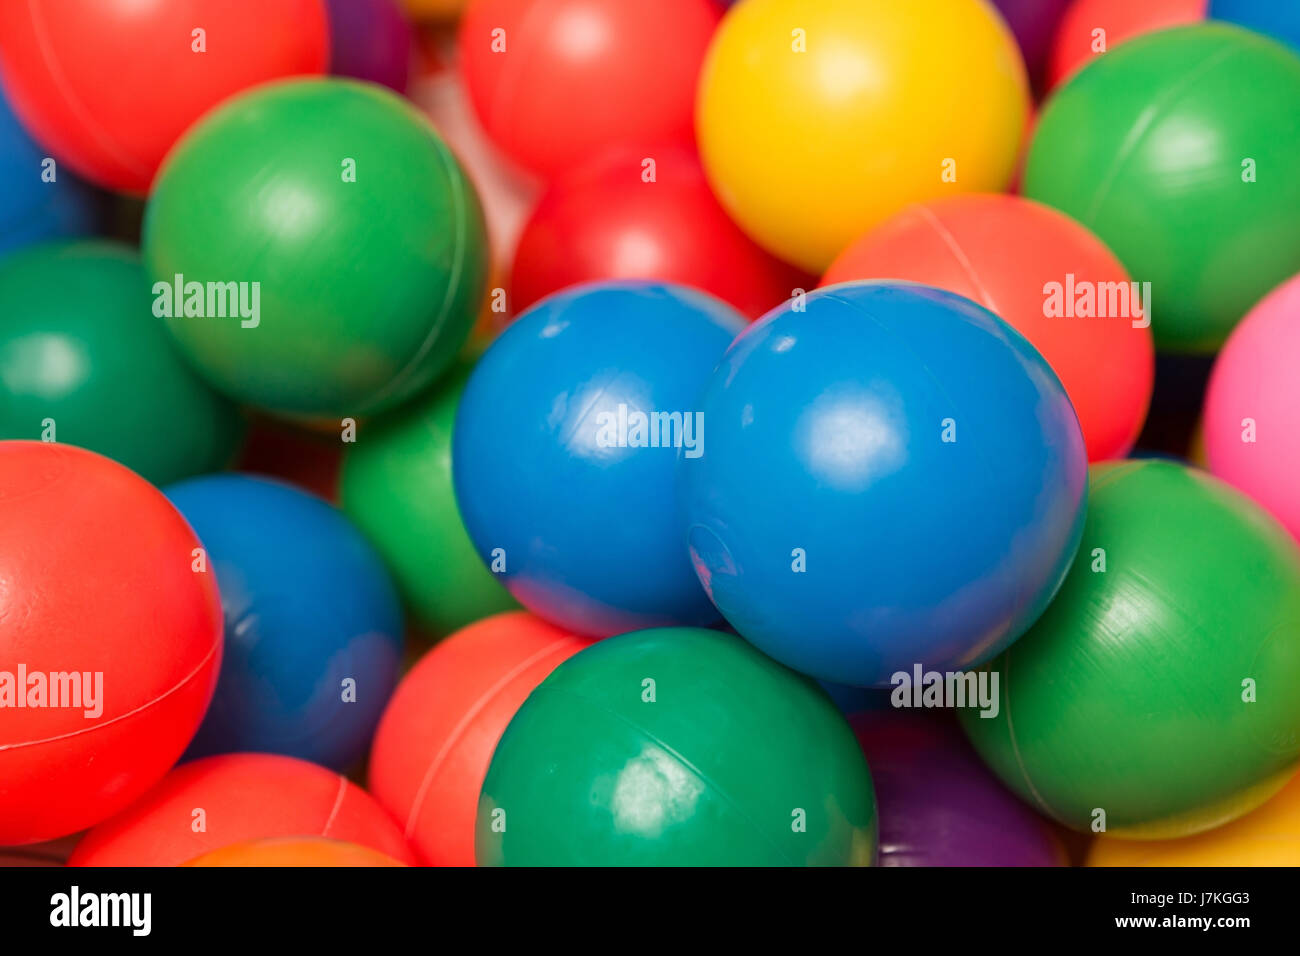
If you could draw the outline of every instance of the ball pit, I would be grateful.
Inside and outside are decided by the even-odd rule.
[[[476,857],[479,865],[870,865],[876,850],[876,814],[870,774],[847,724],[823,692],[731,635],[692,627],[637,631],[601,641],[560,665],[530,696],[506,728],[485,779],[477,819]]]
[[[377,851],[355,844],[325,839],[279,838],[250,841],[216,849],[183,864],[188,867],[399,867],[408,865]]]
[[[714,38],[701,75],[697,115],[697,135],[704,164],[718,197],[739,225],[770,252],[810,272],[821,272],[846,243],[910,204],[954,192],[998,191],[1012,179],[1029,106],[1024,66],[1011,33],[992,7],[979,0],[932,0],[921,7],[884,0],[808,5],[799,0],[748,0],[730,11]]]
[[[60,170],[44,150],[34,142],[16,117],[0,88],[0,181],[6,184],[0,194],[0,256],[39,241],[87,235],[96,232],[103,218],[103,203],[95,191],[66,170]],[[54,181],[46,181],[51,174]]]
[[[0,75],[13,107],[37,140],[79,173],[101,186],[137,194],[145,194],[164,156],[190,124],[229,95],[275,78],[323,72],[328,54],[328,24],[322,0],[173,0],[145,3],[134,0],[27,0],[0,4]]]
[[[1234,331],[1216,360],[1206,395],[1203,427],[1210,471],[1259,502],[1300,541],[1300,488],[1296,477],[1300,470],[1300,380],[1295,373],[1294,358],[1300,349],[1300,275],[1265,297]]]
[[[404,826],[406,835],[425,864],[473,866],[475,822],[481,787],[495,748],[510,721],[528,696],[558,665],[591,643],[518,610],[484,618],[440,642],[413,667],[395,693],[375,736],[368,781],[377,800]]]
[[[1001,674],[999,717],[990,719],[960,710],[964,728],[985,760],[1020,797],[1062,823],[1085,832],[1103,822],[1108,835],[1140,839],[1189,835],[1231,821],[1273,796],[1300,763],[1300,698],[1290,691],[1300,680],[1300,550],[1275,521],[1237,491],[1202,472],[1162,460],[1099,464],[1092,468],[1087,521],[1077,559],[1057,599],[1027,634],[987,668]],[[1181,745],[1191,734],[1197,746]]]
[[[690,142],[696,75],[720,11],[711,0],[477,0],[467,11],[459,30],[458,51],[471,99],[486,132],[503,152],[525,168],[548,178],[604,149],[619,147],[649,149],[667,142]]]
[[[307,417],[361,416],[394,406],[428,386],[451,363],[475,320],[486,277],[487,249],[477,198],[457,164],[428,121],[395,95],[372,85],[334,79],[289,81],[265,86],[228,101],[189,130],[168,159],[148,202],[143,249],[148,270],[163,296],[183,278],[183,294],[172,295],[167,324],[180,350],[225,394],[276,412]],[[239,282],[239,314],[211,292]],[[201,283],[200,315],[189,314],[192,283]],[[339,257],[357,254],[354,266],[340,271]]]
[[[340,476],[340,502],[346,516],[365,534],[383,556],[424,634],[439,638],[484,617],[519,606],[495,575],[479,559],[457,507],[452,477],[452,432],[457,408],[469,374],[468,365],[454,370],[435,390],[396,415],[362,428],[355,444],[349,447]]]
[[[74,833],[122,810],[163,777],[188,744],[211,698],[221,657],[220,604],[212,576],[191,571],[191,553],[199,543],[183,519],[158,491],[127,469],[91,452],[54,443],[0,441],[0,705],[0,846],[40,842]],[[49,533],[56,527],[77,527],[77,536]]]
[[[0,438],[53,439],[84,447],[120,462],[157,485],[226,466],[233,460],[245,428],[236,408],[209,388],[175,352],[165,331],[150,312],[149,286],[136,251],[124,245],[100,241],[44,244],[0,259],[0,392]]]
[[[1154,373],[1154,349],[1139,289],[1133,287],[1123,266],[1098,238],[1069,217],[1028,199],[999,195],[969,195],[912,206],[848,246],[831,265],[823,279],[824,286],[859,279],[902,279],[947,289],[980,303],[1015,328],[1044,356],[1062,382],[1079,417],[1090,460],[1124,457],[1139,433],[1151,395]]]
[[[453,477],[457,502],[476,552],[524,607],[568,630],[596,637],[657,625],[713,623],[718,616],[692,573],[680,528],[664,519],[677,509],[677,456],[704,453],[697,401],[710,373],[744,322],[731,308],[702,293],[666,284],[626,281],[584,285],[545,299],[510,326],[480,360],[463,392],[453,431]]]
[[[812,278],[784,264],[759,248],[731,221],[710,190],[697,158],[689,148],[675,147],[654,151],[654,168],[648,172],[639,153],[616,152],[555,179],[532,212],[519,237],[510,278],[510,307],[520,312],[547,294],[587,281],[630,278],[653,279],[692,286],[724,300],[750,318],[756,318],[812,283]],[[653,172],[653,183],[643,180]]]
[[[998,867],[1061,866],[1067,862],[1064,851],[1049,824],[1004,788],[980,761],[958,731],[946,719],[888,711],[854,714],[849,719],[870,766],[880,816],[880,866],[994,866]]]
[[[917,662],[936,670],[969,668],[1008,645],[1041,614],[1070,565],[1082,526],[1087,461],[1077,419],[1056,376],[1027,342],[994,315],[960,296],[912,283],[849,283],[816,290],[795,308],[782,306],[751,327],[727,351],[699,403],[709,431],[707,454],[681,463],[684,511],[692,563],[708,594],[737,632],[779,661],[820,679],[854,685],[882,685]]]
[[[89,830],[69,859],[68,866],[178,866],[212,851],[253,840],[276,837],[322,837],[363,846],[406,864],[416,862],[395,821],[365,792],[345,778],[322,767],[290,757],[264,754],[234,754],[206,758],[179,766],[126,811]]]
[[[395,589],[378,555],[336,509],[319,499],[287,485],[252,476],[227,474],[200,477],[167,487],[164,492],[197,533],[221,592],[226,632],[224,661],[213,702],[187,753],[190,758],[247,751],[287,754],[342,771],[362,759],[397,677],[402,650],[402,616]]]
[[[1154,301],[1152,328],[1158,348],[1189,352],[1214,351],[1258,298],[1300,269],[1300,232],[1292,228],[1300,215],[1300,55],[1263,36],[1223,23],[1170,29],[1128,42],[1090,65],[1048,102],[1039,120],[1024,173],[1023,193],[1073,216],[1099,236],[1118,255],[1136,281],[1149,282]],[[1186,73],[1187,63],[1203,63],[1202,68]]]

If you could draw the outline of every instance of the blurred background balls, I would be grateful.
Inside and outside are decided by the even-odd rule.
[[[165,154],[192,123],[227,97],[257,84],[283,77],[324,72],[328,58],[329,32],[323,0],[175,0],[142,3],[138,0],[30,0],[0,4],[0,75],[14,109],[37,140],[57,158],[99,185],[136,194],[146,193]]]
[[[827,697],[813,685],[727,633],[693,628],[669,628],[635,632],[601,641],[560,665],[527,699],[505,731],[488,771],[478,812],[476,854],[479,865],[542,866],[571,865],[780,866],[872,864],[876,847],[876,811],[870,774],[850,729]]]
[[[1071,0],[992,0],[1012,30],[1024,58],[1030,79],[1037,89],[1043,79],[1056,30],[1065,12],[1071,6]]]
[[[459,57],[473,105],[489,137],[518,164],[544,177],[552,177],[607,148],[623,146],[645,151],[665,142],[690,142],[696,83],[701,62],[721,11],[711,0],[477,0],[468,9],[459,29]]]
[[[1207,0],[1072,0],[1057,28],[1051,51],[1048,69],[1048,88],[1055,88],[1066,81],[1095,58],[1111,51],[1123,43],[1146,34],[1177,26],[1198,23],[1204,19]]]
[[[382,554],[420,628],[428,637],[440,637],[491,614],[519,607],[501,582],[478,557],[457,507],[452,476],[452,435],[456,412],[470,369],[461,365],[433,390],[404,409],[360,429],[355,443],[348,445],[340,478],[341,505],[345,513]]]
[[[1300,375],[1295,364],[1300,353],[1300,275],[1266,296],[1235,329],[1217,358],[1207,391],[1203,424],[1210,471],[1256,500],[1300,540]]]
[[[824,286],[856,279],[891,278],[913,281],[949,290],[980,303],[1020,332],[1040,352],[1060,378],[1079,418],[1091,461],[1125,456],[1138,436],[1150,400],[1154,374],[1154,345],[1138,287],[1133,287],[1123,266],[1098,238],[1069,217],[1040,204],[1014,196],[969,194],[912,206],[854,242],[838,256],[822,279]]]
[[[396,823],[368,794],[340,775],[312,763],[285,756],[265,754],[231,754],[186,763],[170,772],[160,783],[125,811],[89,831],[71,856],[69,866],[177,866],[217,849],[258,839],[278,837],[321,837],[361,845],[409,865],[416,862]]]
[[[374,740],[368,780],[376,799],[404,826],[405,834],[425,864],[473,867],[475,822],[480,790],[494,751],[505,728],[529,694],[556,666],[591,643],[524,612],[509,612],[482,619],[438,643],[406,674],[386,710]]]
[[[1209,0],[1208,15],[1212,18],[1228,21],[1273,37],[1296,49],[1300,49],[1300,5],[1291,0]]]
[[[1025,195],[1062,210],[1095,232],[1119,257],[1137,282],[1150,282],[1154,301],[1152,330],[1159,348],[1187,352],[1214,351],[1253,303],[1282,280],[1300,271],[1300,70],[1300,56],[1275,41],[1227,24],[1208,24],[1163,31],[1128,43],[1092,63],[1046,104],[1030,149],[1023,185]]]
[[[225,621],[226,648],[216,695],[187,755],[191,757],[247,751],[287,754],[342,770],[361,759],[397,680],[402,648],[402,619],[397,594],[377,553],[336,509],[316,497],[277,482],[243,474],[204,476],[168,487],[165,493],[197,533],[220,589]]]
[[[210,388],[190,367],[173,346],[160,320],[153,315],[149,286],[136,251],[127,246],[100,240],[43,244],[0,259],[0,438],[55,440],[88,448],[123,464],[158,485],[229,465],[244,434],[244,423],[235,406]]]
[[[1231,823],[1207,832],[1179,839],[1152,841],[1126,840],[1101,835],[1092,844],[1085,864],[1089,866],[1165,866],[1231,867],[1252,866],[1300,866],[1300,774],[1274,796],[1257,809]]]
[[[412,29],[402,10],[399,0],[325,0],[328,15],[331,46],[329,72],[335,75],[351,77],[381,84],[399,93],[405,92],[409,81],[414,51]]]
[[[1077,419],[1058,378],[1027,341],[990,312],[955,294],[914,284],[873,282],[826,287],[767,315],[738,338],[721,362],[699,404],[709,428],[707,454],[681,463],[687,534],[696,574],[719,609],[740,634],[783,663],[819,679],[854,685],[883,685],[898,670],[969,668],[1014,641],[1042,612],[1069,568],[1082,528],[1087,459]]]
[[[453,20],[460,15],[471,0],[401,0],[402,5],[413,19],[433,21]]]
[[[871,769],[880,818],[879,865],[919,867],[1035,867],[1068,865],[1066,854],[1050,825],[1010,792],[989,772],[947,717],[926,713],[908,714],[887,710],[852,715],[849,719]]]
[[[103,197],[71,173],[71,168],[62,168],[26,132],[8,104],[4,91],[0,88],[0,180],[6,187],[0,191],[0,256],[38,241],[88,235],[96,232],[102,223],[105,211]]]
[[[677,464],[680,457],[711,455],[713,422],[700,422],[699,399],[706,381],[744,320],[727,305],[694,290],[666,284],[624,281],[580,286],[544,299],[507,328],[478,363],[462,396],[453,433],[453,473],[457,502],[478,554],[526,608],[560,626],[584,635],[603,636],[645,626],[712,623],[718,617],[692,572],[678,518]]]
[[[357,844],[319,838],[278,838],[243,842],[214,850],[181,865],[197,867],[398,867],[407,865],[387,855]]]
[[[212,695],[221,658],[221,609],[214,576],[192,571],[196,535],[160,492],[126,468],[91,452],[55,443],[0,441],[0,703],[0,845],[34,843],[74,833],[122,810],[163,777],[190,741]],[[77,675],[52,685],[50,673]]]
[[[807,270],[820,273],[847,243],[909,204],[953,192],[1001,191],[1012,178],[1029,105],[1024,65],[1012,35],[996,11],[981,0],[927,0],[919,5],[880,0],[811,5],[797,0],[748,0],[732,8],[716,33],[700,78],[697,129],[704,165],[718,197],[740,226],[769,251]]]
[[[987,669],[1000,676],[1000,715],[986,720],[970,709],[959,711],[966,733],[1002,781],[1047,815],[1085,833],[1102,822],[1107,834],[1129,838],[1166,838],[1195,833],[1226,823],[1258,806],[1284,785],[1300,755],[1300,587],[1300,550],[1279,525],[1239,492],[1201,472],[1161,460],[1093,465],[1087,520],[1079,555],[1060,593],[1036,625]]]
[[[623,151],[578,167],[553,182],[529,217],[519,238],[510,279],[510,307],[519,312],[551,292],[585,281],[626,278],[654,279],[694,286],[725,301],[752,319],[790,298],[796,288],[808,289],[814,280],[771,256],[741,232],[714,197],[693,150],[681,146],[656,150],[651,158]]]
[[[144,258],[155,282],[240,283],[250,297],[257,281],[261,316],[173,315],[166,322],[182,352],[223,392],[268,410],[300,416],[356,416],[396,405],[430,384],[451,362],[473,323],[483,295],[488,255],[481,214],[472,188],[431,124],[403,99],[372,85],[328,78],[272,84],[226,102],[191,129],[169,158],[151,196],[145,221]]]

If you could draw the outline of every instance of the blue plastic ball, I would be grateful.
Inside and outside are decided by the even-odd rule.
[[[1211,0],[1207,13],[1208,18],[1226,21],[1270,36],[1300,51],[1300,4],[1293,0]]]
[[[491,346],[473,372],[461,399],[453,435],[453,474],[456,495],[467,530],[481,558],[497,573],[517,600],[537,614],[580,634],[599,636],[657,626],[709,624],[718,618],[692,571],[686,550],[675,481],[676,460],[696,456],[710,437],[698,427],[699,396],[710,374],[744,321],[734,310],[709,296],[684,287],[651,282],[621,281],[583,285],[548,297],[520,316]]]
[[[48,154],[33,141],[20,123],[0,89],[0,185],[0,255],[40,241],[89,235],[97,232],[103,212],[102,196],[59,164],[54,167],[55,179],[50,183],[42,179]]]
[[[225,618],[225,643],[218,685],[209,711],[185,757],[190,758],[242,751],[268,752],[303,758],[341,771],[362,758],[398,678],[403,640],[400,599],[379,556],[337,510],[323,500],[279,482],[241,474],[222,474],[190,479],[163,490],[199,535],[210,571],[215,571]]]
[[[732,627],[771,657],[819,679],[858,686],[883,686],[898,671],[963,669],[979,664],[1012,642],[1038,617],[1063,580],[1080,539],[1087,481],[1086,454],[1076,416],[1056,375],[1027,341],[990,312],[961,296],[911,283],[873,282],[831,286],[771,312],[735,341],[712,377],[701,403],[709,434],[708,453],[681,466],[691,559],[705,588]]]

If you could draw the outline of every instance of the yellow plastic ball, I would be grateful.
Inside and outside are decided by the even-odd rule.
[[[1013,175],[1030,105],[1024,65],[1013,36],[990,2],[975,0],[743,0],[731,9],[715,36],[701,74],[696,116],[699,147],[715,192],[740,226],[771,253],[818,274],[847,243],[908,205],[956,193],[1003,191]]]
[[[1254,811],[1226,825],[1194,836],[1171,840],[1134,841],[1105,836],[1097,838],[1090,848],[1086,862],[1088,866],[1201,866],[1210,867],[1233,866],[1300,866],[1300,776],[1295,776],[1282,790]]]

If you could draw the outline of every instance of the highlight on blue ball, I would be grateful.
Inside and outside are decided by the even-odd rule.
[[[1077,417],[1056,375],[1031,344],[994,314],[959,295],[907,282],[863,282],[826,287],[772,311],[737,338],[711,378],[700,404],[708,429],[707,452],[681,462],[684,514],[692,562],[703,585],[735,631],[784,664],[824,681],[860,686],[885,686],[898,671],[967,669],[993,656],[1027,629],[1046,607],[1072,562],[1081,535],[1087,477],[1086,455]]]
[[[473,371],[460,401],[453,439],[453,474],[457,501],[476,551],[521,603],[539,615],[579,633],[598,636],[657,626],[710,624],[718,617],[695,577],[686,554],[675,475],[678,461],[703,455],[711,438],[699,413],[699,396],[710,374],[744,321],[733,309],[708,295],[685,287],[653,282],[616,281],[581,285],[546,298],[525,312],[493,343]]]
[[[342,771],[362,758],[398,678],[403,641],[402,615],[397,592],[380,557],[340,512],[325,501],[278,481],[234,473],[197,477],[164,488],[164,492],[198,534],[209,572],[216,574],[225,620],[225,645],[218,684],[212,704],[185,757],[192,758],[241,751],[269,752],[299,757]]]
[[[12,110],[0,88],[0,185],[0,255],[42,241],[93,235],[100,227],[103,215],[103,196],[56,162],[28,134]]]

